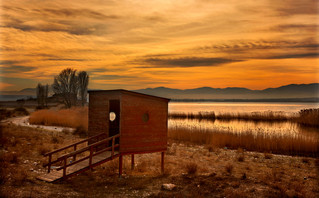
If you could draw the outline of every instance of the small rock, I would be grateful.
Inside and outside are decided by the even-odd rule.
[[[162,189],[165,190],[172,190],[176,188],[176,185],[174,184],[162,184]]]

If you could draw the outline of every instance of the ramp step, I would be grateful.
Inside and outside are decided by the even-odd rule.
[[[78,173],[82,171],[89,170],[89,159],[87,159],[85,160],[80,162],[69,167],[67,167],[66,172],[66,176],[71,175]],[[57,170],[53,170],[48,173],[39,176],[36,178],[47,182],[53,182],[63,178],[63,169],[58,171]],[[111,151],[106,151],[104,152],[92,157],[92,166],[96,166],[105,162],[112,160]],[[119,153],[120,152],[115,151],[113,157],[118,157]]]

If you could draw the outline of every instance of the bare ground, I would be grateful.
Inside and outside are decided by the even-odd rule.
[[[244,151],[214,148],[180,142],[169,141],[168,150],[165,156],[165,175],[160,174],[160,153],[136,155],[135,159],[136,163],[133,172],[130,168],[130,156],[124,156],[124,174],[122,178],[118,178],[118,160],[114,160],[87,172],[64,181],[53,184],[44,182],[36,179],[38,175],[46,171],[41,165],[47,161],[41,155],[48,151],[71,143],[81,139],[67,132],[54,132],[46,130],[15,125],[11,123],[1,123],[1,152],[0,197],[319,197],[319,179],[318,175],[319,159],[314,158],[296,157]],[[176,188],[172,190],[163,190],[161,185],[167,183],[175,184]]]

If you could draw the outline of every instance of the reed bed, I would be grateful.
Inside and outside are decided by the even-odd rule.
[[[87,130],[88,128],[88,108],[86,107],[77,107],[69,109],[54,110],[50,110],[46,109],[33,112],[30,116],[29,120],[30,124],[35,124],[51,126],[60,126],[76,128],[81,127]]]
[[[305,109],[300,111],[299,110],[299,115],[296,119],[296,122],[303,125],[308,126],[319,127],[319,109]]]
[[[255,121],[259,121],[276,122],[287,121],[293,119],[294,117],[286,115],[285,113],[281,112],[274,112],[270,111],[262,112],[242,113],[225,113],[217,114],[213,111],[209,112],[200,112],[195,114],[193,113],[170,113],[169,116],[170,119],[193,119],[220,120],[234,120]]]
[[[223,148],[236,149],[242,148],[250,151],[267,152],[279,154],[292,155],[319,157],[319,139],[302,135],[296,134],[295,136],[285,135],[275,135],[256,133],[251,132],[253,131],[248,131],[244,133],[230,133],[226,131],[214,131],[207,129],[193,129],[178,127],[169,129],[168,137],[173,140],[184,141],[197,144],[204,144],[213,147]]]

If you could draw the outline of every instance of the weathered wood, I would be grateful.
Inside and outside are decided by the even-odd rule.
[[[49,158],[48,169],[48,173],[50,173],[51,166],[52,154],[49,154]]]
[[[131,157],[131,170],[134,170],[134,165],[135,167],[134,160],[134,154],[132,154]]]
[[[53,182],[59,180],[63,178],[67,178],[67,177],[78,174],[82,172],[90,169],[89,164],[89,159],[87,158],[79,163],[69,166],[71,164],[67,164],[66,167],[65,176],[63,177],[63,175],[64,169],[58,170],[53,170],[49,173],[47,173],[38,177],[37,178],[41,180],[49,182]],[[108,161],[112,160],[111,155],[111,151],[106,151],[97,155],[92,157],[92,163],[91,168],[95,167]],[[114,157],[118,157],[119,153],[115,150]]]
[[[101,136],[106,135],[105,133],[101,133],[97,135],[91,137],[78,142],[72,144],[61,148],[59,149],[57,149],[51,152],[49,152],[43,155],[46,156],[51,155],[57,153],[75,146],[76,145],[82,144],[83,143],[88,142],[88,141]]]
[[[161,172],[163,175],[164,171],[164,152],[162,152],[161,155]]]

